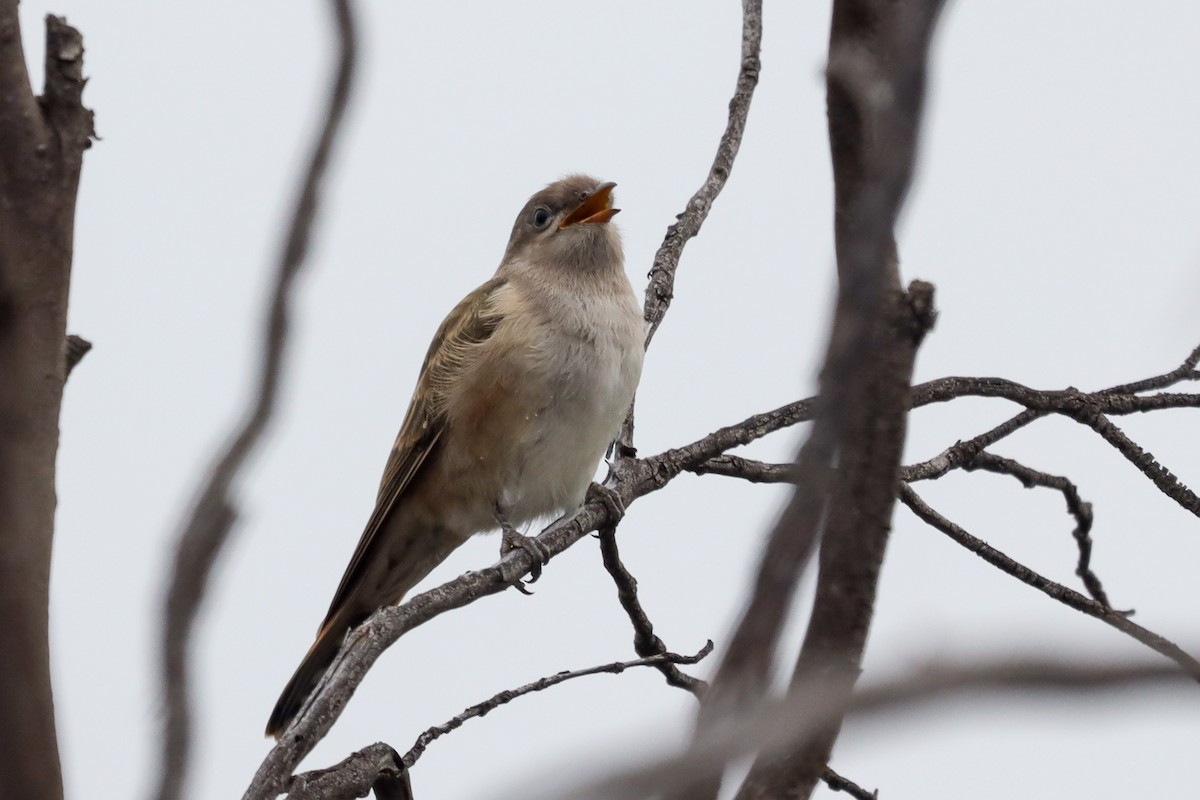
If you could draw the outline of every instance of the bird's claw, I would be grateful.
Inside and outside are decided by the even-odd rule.
[[[550,553],[547,547],[535,537],[524,536],[508,525],[503,525],[502,530],[502,536],[500,552],[501,558],[516,549],[523,550],[530,555],[532,562],[528,584],[535,582],[540,578],[543,566],[550,560]],[[518,576],[511,584],[524,594],[528,595],[532,594]]]
[[[623,518],[626,512],[624,501],[616,490],[601,484],[594,482],[589,485],[585,498],[585,502],[596,500],[603,504],[609,513],[609,524],[615,525]]]

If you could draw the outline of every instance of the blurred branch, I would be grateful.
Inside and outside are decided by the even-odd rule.
[[[634,650],[642,659],[663,656],[669,652],[664,642],[655,634],[653,625],[641,604],[637,594],[637,581],[621,561],[616,540],[616,527],[612,525],[600,527],[599,538],[603,563],[616,585],[619,602],[629,618],[634,630]],[[669,685],[687,690],[700,699],[707,688],[707,683],[684,673],[678,667],[676,661],[668,660],[656,665]],[[707,643],[704,653],[711,651],[713,644],[711,640]]]
[[[244,417],[210,470],[200,479],[195,503],[181,527],[166,599],[162,633],[162,665],[164,712],[160,771],[156,795],[163,800],[181,798],[188,765],[191,734],[188,663],[192,629],[217,556],[225,544],[236,517],[234,490],[245,464],[264,434],[277,406],[295,282],[306,259],[322,185],[350,97],[357,50],[351,0],[332,0],[331,7],[336,23],[338,57],[323,120],[308,163],[276,268],[274,287],[268,304],[257,387]]]
[[[900,500],[921,519],[995,567],[1067,606],[1104,622],[1173,661],[1196,680],[1200,680],[1200,662],[1169,640],[1131,621],[1124,615],[1060,584],[1048,579],[986,544],[930,507],[908,484],[901,486]]]
[[[1046,658],[1029,658],[962,665],[932,662],[910,670],[906,676],[857,691],[852,697],[839,697],[826,680],[812,680],[790,690],[786,696],[763,705],[754,716],[740,718],[710,732],[682,753],[611,776],[591,785],[571,787],[562,792],[542,792],[534,797],[579,800],[633,800],[682,786],[699,770],[756,752],[794,750],[821,735],[823,729],[842,717],[887,719],[918,712],[934,704],[962,698],[976,700],[983,693],[1027,695],[1036,692],[1058,697],[1074,695],[1088,702],[1096,702],[1097,692],[1140,691],[1181,686],[1181,675],[1174,666],[1162,663],[1128,662],[1097,665],[1094,661],[1072,664]]]
[[[831,790],[837,792],[845,792],[857,800],[878,800],[878,790],[868,791],[855,783],[837,773],[827,766],[821,778]]]
[[[1094,600],[1107,608],[1113,608],[1100,581],[1090,567],[1093,543],[1090,534],[1093,523],[1092,504],[1082,500],[1074,483],[1065,477],[1052,475],[1028,467],[1015,460],[998,456],[987,452],[982,452],[963,466],[966,471],[982,470],[1015,478],[1026,488],[1044,487],[1058,491],[1063,495],[1068,512],[1077,522],[1072,535],[1076,541],[1079,554],[1076,571]],[[1117,612],[1128,616],[1132,612]]]
[[[852,0],[834,2],[827,76],[827,108],[835,190],[834,221],[839,292],[822,373],[814,425],[796,460],[796,489],[767,540],[751,597],[705,700],[697,724],[697,740],[756,709],[765,695],[779,637],[796,586],[820,535],[820,563],[814,608],[792,679],[793,687],[820,678],[836,703],[848,697],[856,680],[874,606],[877,581],[888,536],[908,412],[912,402],[911,376],[917,348],[933,321],[933,286],[918,281],[902,294],[893,229],[913,176],[922,110],[928,49],[941,1],[881,5]],[[782,797],[807,798],[824,773],[841,721],[831,717],[819,735],[793,748],[759,753],[736,796],[741,800]],[[725,761],[711,759],[688,784],[667,795],[680,800],[716,800]]]

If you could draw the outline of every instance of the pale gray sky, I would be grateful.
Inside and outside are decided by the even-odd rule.
[[[302,292],[283,411],[243,493],[244,518],[217,574],[196,641],[199,713],[193,797],[238,797],[269,746],[260,734],[276,695],[307,647],[358,537],[428,340],[449,307],[496,268],[514,215],[528,195],[564,172],[583,171],[617,181],[629,272],[639,290],[662,232],[703,177],[721,131],[738,61],[740,3],[691,1],[374,3],[362,4],[362,77]],[[319,104],[330,50],[324,3],[281,0],[195,4],[24,0],[22,14],[31,62],[40,63],[40,16],[63,12],[86,36],[89,103],[102,139],[85,157],[70,325],[97,346],[70,381],[64,412],[52,617],[57,706],[69,796],[129,797],[147,791],[157,739],[154,640],[166,557],[190,487],[246,396],[266,278]],[[1045,388],[1096,387],[1172,369],[1200,339],[1200,147],[1200,7],[1170,1],[951,2],[938,39],[921,171],[900,233],[905,275],[935,282],[942,316],[918,359],[918,380],[949,374],[1000,375]],[[831,192],[820,73],[827,39],[828,2],[767,2],[762,76],[738,165],[701,236],[686,249],[672,309],[648,357],[638,407],[638,447],[652,453],[810,392],[832,291]],[[1200,782],[1198,697],[1159,698],[964,702],[886,726],[849,724],[838,744],[832,766],[888,799],[1186,795]],[[531,599],[507,592],[413,632],[381,660],[307,767],[325,766],[380,738],[404,751],[421,730],[494,693],[549,673],[632,657],[631,634],[590,540],[550,564]],[[651,671],[586,679],[516,702],[432,745],[412,775],[420,798],[520,797],[527,782],[579,778],[684,741],[694,702]],[[1072,659],[1138,653],[1133,642],[1005,577],[898,509],[866,665],[867,682],[933,654],[951,657],[1048,650]],[[620,533],[623,553],[661,636],[679,652],[726,638],[781,490],[688,476],[632,507]],[[1047,420],[996,449],[1073,478],[1097,509],[1095,567],[1117,607],[1136,607],[1139,623],[1196,646],[1195,564],[1200,562],[1200,527],[1097,438],[1066,421]],[[949,517],[1045,574],[1074,586],[1074,547],[1060,497],[992,476],[954,476],[923,491]],[[1014,412],[1004,402],[973,400],[916,412],[908,452],[922,459]],[[1200,484],[1195,411],[1120,422],[1187,483]],[[466,544],[426,585],[495,560],[496,536]],[[800,434],[792,430],[750,449],[760,457],[786,458]]]

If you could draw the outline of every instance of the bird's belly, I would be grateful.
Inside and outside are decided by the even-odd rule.
[[[592,397],[554,398],[536,416],[526,435],[516,448],[508,479],[501,490],[500,503],[506,507],[515,522],[524,522],[546,515],[565,512],[577,506],[583,499],[605,450],[615,434],[620,412],[602,398]]]
[[[637,376],[627,349],[609,340],[589,341],[562,335],[547,343],[529,363],[530,384],[539,388],[529,420],[514,448],[500,499],[515,522],[570,511],[581,502],[601,460],[631,402]]]

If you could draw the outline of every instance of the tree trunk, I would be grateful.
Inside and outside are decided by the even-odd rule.
[[[0,797],[37,800],[63,797],[49,668],[48,593],[56,498],[55,479],[59,413],[66,370],[66,318],[72,250],[74,211],[83,150],[89,147],[93,133],[91,113],[82,107],[82,40],[79,33],[54,16],[46,19],[47,51],[44,96],[34,98],[25,64],[15,0],[0,0]]]

